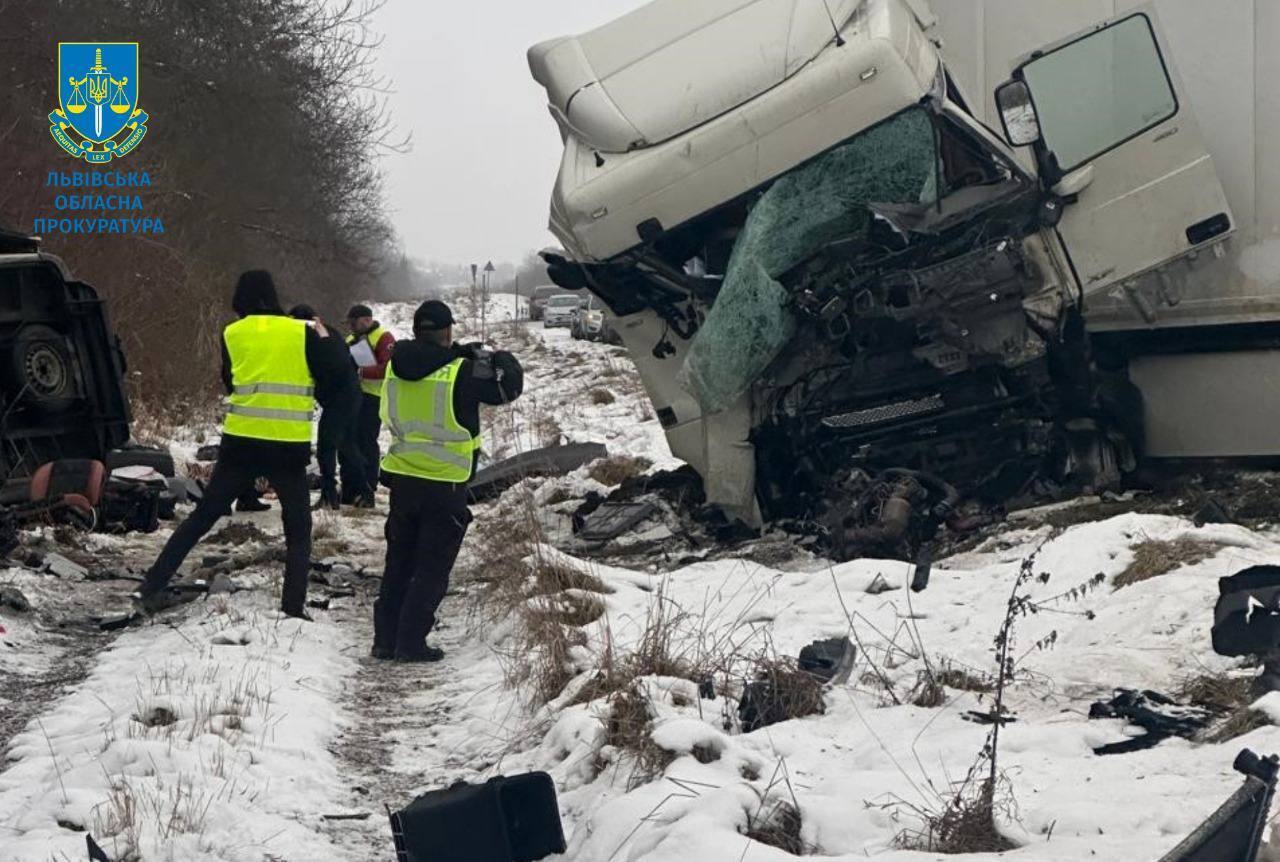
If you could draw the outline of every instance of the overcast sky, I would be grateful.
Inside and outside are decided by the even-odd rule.
[[[562,149],[557,131],[546,109],[545,92],[530,78],[525,53],[528,47],[547,38],[580,33],[643,4],[640,0],[389,0],[372,23],[385,39],[377,61],[382,74],[391,79],[396,92],[388,98],[399,131],[413,133],[412,153],[386,157],[388,203],[405,249],[412,257],[459,263],[518,260],[524,252],[554,243],[546,228],[549,197]]]

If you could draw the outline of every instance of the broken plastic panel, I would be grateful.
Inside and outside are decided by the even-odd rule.
[[[924,108],[911,108],[782,176],[756,201],[735,244],[722,289],[693,342],[680,375],[680,382],[708,412],[725,408],[741,395],[781,352],[795,333],[797,323],[789,306],[789,295],[777,278],[837,238],[865,236],[871,223],[870,203],[932,204],[936,199],[937,158],[932,120]]]

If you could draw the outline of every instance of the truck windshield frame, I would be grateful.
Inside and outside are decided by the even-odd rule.
[[[1176,116],[1180,110],[1179,99],[1151,19],[1143,12],[1129,15],[1024,62],[1014,75],[1027,83],[1040,127],[1043,147],[1055,153],[1064,172],[1072,172],[1131,141]],[[1110,124],[1102,122],[1103,102],[1108,96],[1112,105]],[[1145,104],[1138,100],[1154,95],[1158,98]],[[1093,140],[1081,136],[1097,130]],[[1128,112],[1129,107],[1144,109]]]

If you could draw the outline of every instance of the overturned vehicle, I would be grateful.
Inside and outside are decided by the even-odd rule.
[[[1145,352],[1163,356],[1195,330],[1200,351],[1263,350],[1246,321],[1193,299],[1216,288],[1234,220],[1152,12],[1135,12],[1027,54],[995,94],[1004,139],[981,121],[943,61],[934,17],[923,0],[719,0],[690,7],[679,0],[657,0],[590,33],[539,44],[528,52],[533,75],[545,88],[566,149],[551,204],[551,228],[568,252],[544,252],[553,280],[567,289],[587,288],[603,300],[637,365],[674,453],[701,474],[708,500],[745,522],[786,521],[821,525],[835,546],[895,548],[976,506],[1115,487],[1144,455],[1259,455],[1259,450],[1149,452],[1152,388],[1173,399],[1179,387],[1159,372],[1135,373]],[[1192,386],[1181,409],[1154,411],[1159,440],[1188,440],[1172,423],[1197,413]],[[1201,390],[1223,388],[1197,367]],[[1182,302],[1202,317],[1168,316]]]
[[[93,287],[72,277],[62,260],[41,250],[39,238],[0,228],[0,548],[7,551],[12,545],[14,525],[67,523],[83,529],[150,530],[187,492],[175,479],[174,461],[168,452],[130,444],[130,408],[124,385],[125,355],[110,323],[106,306]]]

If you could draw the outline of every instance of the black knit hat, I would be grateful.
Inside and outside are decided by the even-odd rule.
[[[257,313],[282,313],[271,273],[264,270],[245,271],[238,279],[232,301],[233,310],[242,317]]]
[[[365,317],[373,317],[372,309],[368,305],[362,304],[356,304],[351,307],[347,314],[347,319],[352,320]]]
[[[289,309],[289,315],[293,318],[301,320],[313,320],[318,316],[313,308],[307,304],[298,304]]]
[[[420,305],[414,314],[413,323],[415,333],[422,331],[439,331],[451,326],[455,323],[451,310],[447,304],[438,300],[428,300]]]

